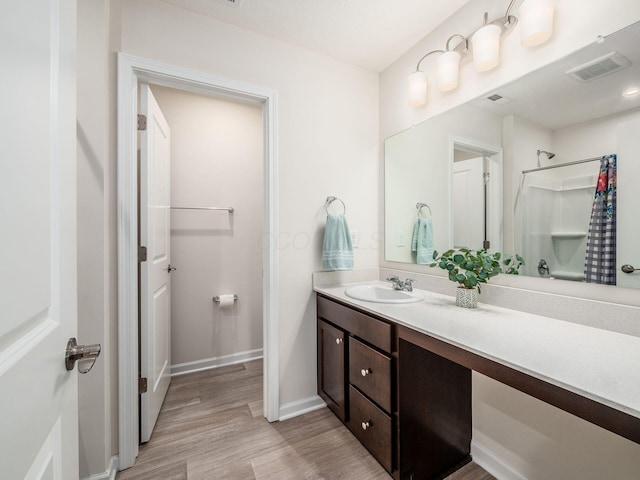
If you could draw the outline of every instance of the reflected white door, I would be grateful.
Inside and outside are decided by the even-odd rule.
[[[640,178],[640,130],[640,118],[618,125],[617,198],[617,230],[616,234],[617,250],[616,254],[617,266],[616,280],[618,286],[640,288],[640,271],[629,274],[621,272],[621,265],[628,264],[640,269],[640,219],[638,215],[638,205],[640,205],[640,190],[637,185]]]
[[[140,159],[140,231],[141,245],[147,246],[147,261],[141,263],[141,299],[141,376],[147,378],[148,391],[141,398],[141,442],[147,442],[150,438],[170,383],[170,274],[169,270],[170,260],[170,132],[169,127],[148,85],[141,86],[141,113],[147,117],[147,128],[141,132]]]
[[[485,218],[484,203],[481,199],[485,198],[483,174],[484,170],[483,157],[453,162],[453,194],[454,236],[453,241],[455,249],[463,247],[474,249],[483,249]]]
[[[0,178],[0,305],[2,309],[0,324],[0,477],[4,479],[39,479],[72,480],[78,478],[78,441],[77,368],[66,372],[64,358],[68,338],[76,336],[76,130],[75,59],[76,1],[23,0],[4,3],[0,19],[2,71],[0,89],[3,93],[0,114],[0,136],[2,171]]]

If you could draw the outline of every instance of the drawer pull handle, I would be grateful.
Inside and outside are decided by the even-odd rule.
[[[337,346],[338,345],[342,344],[343,340],[342,338],[336,338],[335,343],[336,341]]]
[[[370,421],[365,421],[361,423],[361,425],[362,429],[366,431],[367,430],[372,427],[372,422]]]
[[[373,373],[371,369],[369,368],[365,369],[363,369],[361,370],[361,374],[363,377],[367,377],[366,376]]]

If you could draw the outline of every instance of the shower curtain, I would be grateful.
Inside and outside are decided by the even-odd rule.
[[[612,285],[616,285],[616,154],[602,157],[590,221],[585,259],[584,274],[585,282]]]

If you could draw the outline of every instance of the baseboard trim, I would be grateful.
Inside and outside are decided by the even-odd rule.
[[[104,472],[97,474],[90,475],[89,477],[85,477],[80,480],[115,480],[118,471],[119,465],[119,459],[118,455],[116,455],[111,457],[107,470]]]
[[[279,411],[279,421],[283,421],[326,407],[326,403],[317,395],[281,405]]]
[[[471,445],[471,454],[474,462],[499,480],[530,480],[528,477],[519,472],[511,465],[506,462],[501,458],[491,449],[476,440],[472,440]]]
[[[232,354],[195,361],[176,364],[171,366],[171,377],[212,369],[236,364],[263,358],[263,348]]]

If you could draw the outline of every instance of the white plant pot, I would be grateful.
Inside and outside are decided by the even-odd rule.
[[[458,287],[456,293],[456,305],[460,307],[469,308],[477,308],[478,298],[478,293],[477,288],[469,289],[462,287]]]

